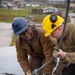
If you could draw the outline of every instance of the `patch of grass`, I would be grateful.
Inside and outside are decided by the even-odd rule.
[[[15,43],[17,36],[14,34],[13,33],[12,41],[10,45],[10,46],[14,46],[15,44]]]
[[[26,8],[24,10],[24,7],[21,11],[21,9],[19,10],[15,10],[3,8],[0,8],[0,22],[12,22],[12,20],[16,17],[23,17],[31,15],[32,16],[38,19],[40,18],[44,18],[41,16],[45,16],[41,14],[31,14],[31,12],[32,8],[28,8],[30,9]]]

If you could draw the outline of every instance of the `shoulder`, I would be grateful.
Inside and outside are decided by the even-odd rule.
[[[18,36],[16,40],[16,45],[21,46],[25,45],[26,43],[26,41],[22,39],[22,38]]]
[[[75,24],[73,23],[69,23],[67,24],[70,31],[75,31]]]
[[[44,44],[49,42],[50,41],[49,37],[45,37],[43,33],[40,38],[41,42],[44,43]]]
[[[36,35],[39,37],[41,37],[44,33],[43,28],[41,27],[35,27],[34,31],[34,35],[38,34]]]
[[[73,23],[67,23],[66,27],[67,31],[71,31],[70,32],[74,30],[75,32],[75,24]]]
[[[30,26],[31,30],[34,31],[43,33],[44,32],[42,27],[41,26],[31,25]]]
[[[74,27],[75,29],[75,24],[73,23],[68,23],[66,24],[70,27]]]
[[[42,32],[44,32],[42,27],[37,27],[34,29],[38,32],[44,33]]]
[[[66,37],[71,37],[69,38],[74,37],[75,37],[75,24],[73,23],[68,23],[66,27],[66,32],[67,34],[65,35],[69,35]]]

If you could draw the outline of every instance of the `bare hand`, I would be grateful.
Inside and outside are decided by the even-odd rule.
[[[31,72],[32,71],[29,71],[25,74],[28,75],[32,75]]]

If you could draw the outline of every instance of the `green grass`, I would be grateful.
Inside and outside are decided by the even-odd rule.
[[[31,14],[31,12],[32,8],[28,7],[29,8],[26,7],[22,10],[15,10],[3,8],[0,8],[0,22],[12,22],[12,20],[16,17],[23,17],[31,15],[37,18],[43,18],[40,16],[44,16],[40,14]]]
[[[17,36],[14,34],[13,33],[12,41],[10,45],[10,46],[14,46],[15,44],[15,43]]]
[[[29,11],[31,10],[16,10],[8,9],[0,8],[0,21],[3,22],[12,22],[12,20],[16,17],[23,17],[29,14],[30,12]]]

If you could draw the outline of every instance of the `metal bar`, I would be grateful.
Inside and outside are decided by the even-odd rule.
[[[66,26],[68,15],[70,4],[70,0],[67,0],[67,6],[66,10],[65,19],[64,26],[61,38],[58,45],[58,50],[59,50],[62,44],[63,39]]]

